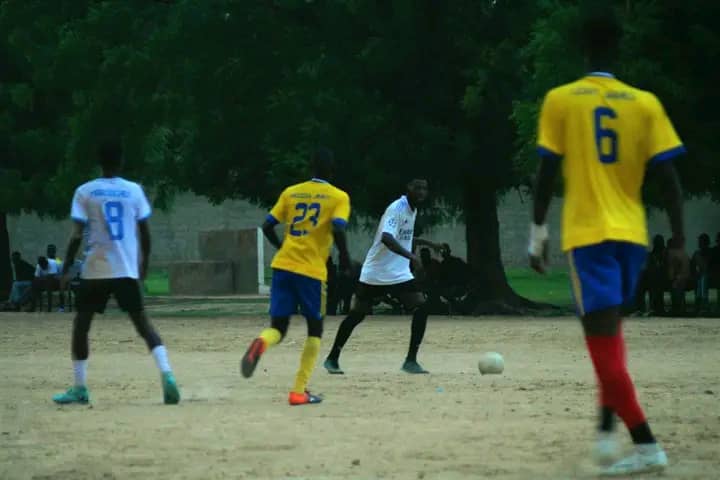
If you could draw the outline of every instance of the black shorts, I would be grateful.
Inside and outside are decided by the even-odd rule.
[[[356,296],[359,301],[372,301],[379,298],[382,298],[388,295],[392,297],[398,297],[405,294],[416,293],[420,292],[414,279],[402,283],[389,285],[372,285],[361,282],[359,282],[356,290]]]
[[[103,313],[112,294],[118,305],[123,311],[132,313],[142,311],[144,307],[140,284],[137,279],[127,278],[103,279],[82,279],[78,288],[77,295],[77,311],[83,313]]]

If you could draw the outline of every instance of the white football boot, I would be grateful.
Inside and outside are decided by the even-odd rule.
[[[668,465],[667,455],[658,444],[639,444],[635,446],[635,451],[632,455],[617,462],[605,469],[602,473],[603,476],[620,476],[639,473],[656,472],[663,471]]]
[[[593,457],[598,466],[604,467],[608,467],[618,460],[620,451],[615,432],[609,432],[599,431],[593,451]]]

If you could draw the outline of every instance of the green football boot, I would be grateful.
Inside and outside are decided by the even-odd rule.
[[[174,376],[172,372],[162,372],[162,380],[164,403],[167,404],[178,404],[180,400],[180,393]]]
[[[86,386],[73,386],[64,393],[57,394],[52,397],[53,401],[58,404],[71,404],[75,403],[80,404],[88,404],[90,400],[89,391]]]

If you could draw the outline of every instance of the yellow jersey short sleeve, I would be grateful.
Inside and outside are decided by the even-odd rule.
[[[327,262],[333,242],[333,225],[344,227],[348,223],[350,212],[350,202],[348,194],[324,181],[314,180],[291,186],[282,193],[277,203],[268,216],[268,221],[285,223],[285,232],[281,249],[277,253],[271,265],[273,269],[283,270],[323,281],[327,278]]]
[[[685,148],[675,130],[660,101],[655,95],[648,93],[648,101],[647,99],[649,114],[648,148],[647,157],[652,165],[675,157],[679,154],[685,152]]]
[[[562,104],[556,92],[552,90],[545,96],[539,117],[538,136],[538,148],[542,154],[550,154],[556,156],[560,156],[564,155],[564,121],[562,113]]]
[[[350,200],[348,195],[344,192],[341,192],[345,195],[341,195],[338,201],[333,214],[332,218],[333,224],[340,226],[346,226],[349,220],[350,214]]]
[[[271,210],[268,216],[268,220],[269,220],[273,223],[287,223],[287,218],[286,199],[285,197],[287,190],[282,192],[277,201],[275,205]]]

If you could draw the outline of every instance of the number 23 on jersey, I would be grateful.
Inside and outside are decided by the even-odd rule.
[[[290,226],[290,234],[297,237],[307,235],[309,232],[306,227],[316,227],[317,225],[321,210],[321,205],[318,203],[314,203],[308,204],[304,202],[295,203],[295,211],[297,214],[293,219],[292,223]],[[303,228],[299,228],[301,223]],[[306,224],[309,220],[310,225]]]

